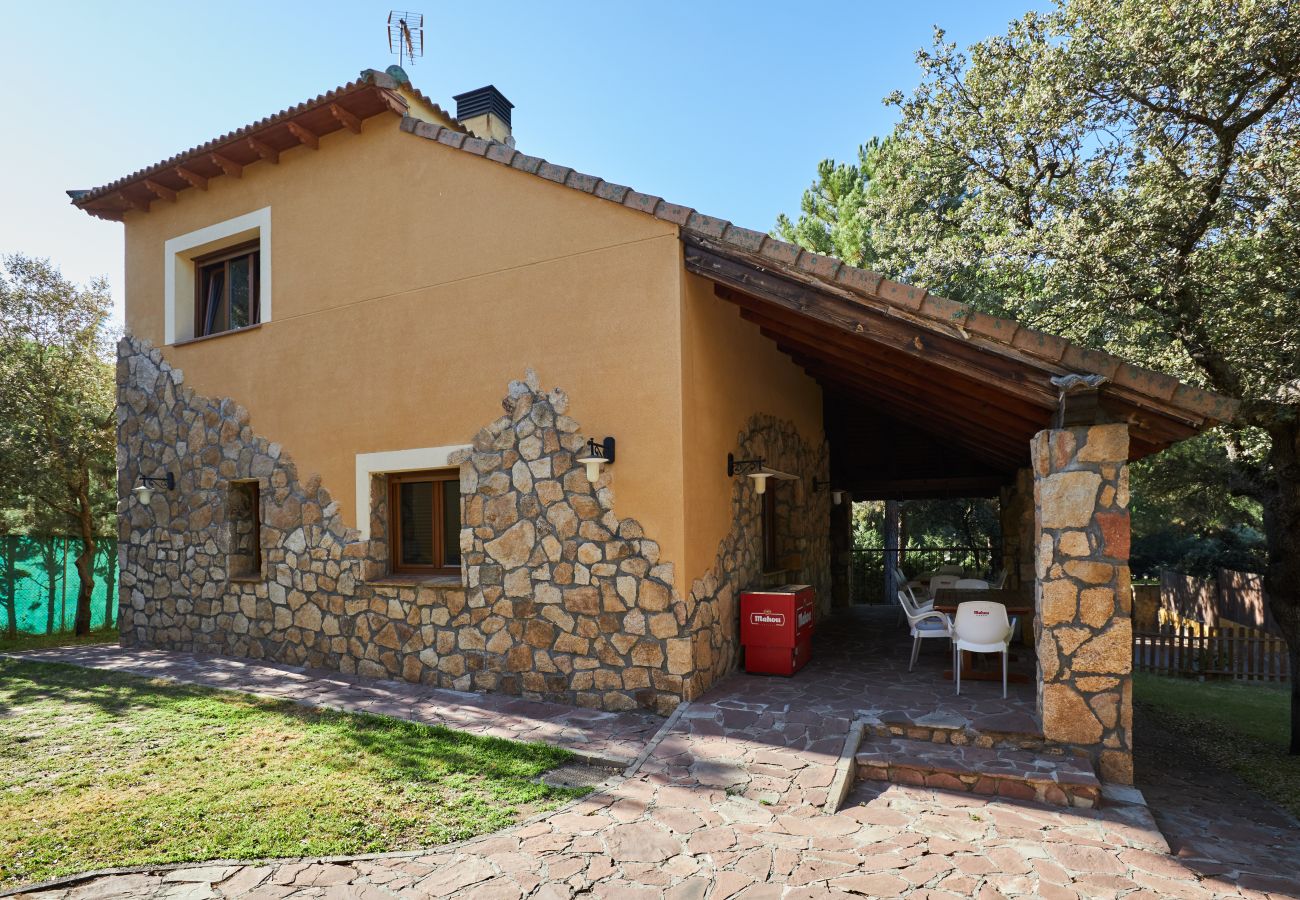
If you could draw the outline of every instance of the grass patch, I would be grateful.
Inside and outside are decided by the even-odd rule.
[[[1144,674],[1134,674],[1134,700],[1196,754],[1222,768],[1232,771],[1262,794],[1300,817],[1300,757],[1289,755],[1289,685],[1251,685],[1228,682],[1203,682]]]
[[[0,633],[0,653],[56,647],[111,643],[116,643],[120,637],[116,626],[93,630],[87,636],[78,637],[68,632],[36,635],[28,634],[19,634],[13,638],[9,638]]]
[[[316,710],[247,695],[68,666],[0,659],[0,889],[102,867],[214,859],[356,854],[427,847],[492,831],[587,792],[543,786],[533,779],[573,757],[559,748],[475,736],[381,717]]]

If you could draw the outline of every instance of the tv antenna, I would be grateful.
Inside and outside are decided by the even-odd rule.
[[[414,65],[414,59],[423,55],[423,17],[421,13],[393,10],[387,16],[389,52],[399,56],[399,66],[408,63]]]

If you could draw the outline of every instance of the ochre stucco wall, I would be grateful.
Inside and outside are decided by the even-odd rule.
[[[500,415],[504,386],[532,366],[545,387],[562,386],[572,400],[570,412],[592,436],[615,435],[619,443],[613,482],[618,515],[639,519],[670,561],[683,560],[686,543],[682,514],[681,341],[680,249],[675,226],[398,131],[398,117],[386,114],[367,121],[361,136],[341,131],[322,138],[318,152],[302,147],[282,154],[278,165],[254,163],[239,178],[214,178],[207,191],[183,190],[176,203],[154,202],[151,212],[126,214],[127,331],[162,347],[164,240],[270,205],[272,222],[273,320],[256,330],[164,349],[166,359],[184,372],[187,384],[210,396],[231,396],[249,409],[255,430],[287,448],[303,473],[319,472],[349,524],[356,525],[354,477],[356,453],[468,443],[478,429]]]
[[[802,440],[816,447],[823,439],[821,388],[770,341],[762,336],[757,326],[742,319],[737,307],[715,296],[712,282],[682,270],[682,313],[683,455],[685,498],[686,570],[677,579],[683,591],[713,566],[720,541],[732,526],[731,504],[732,486],[725,472],[726,454],[736,449],[737,436],[751,416],[760,412],[794,424]]]

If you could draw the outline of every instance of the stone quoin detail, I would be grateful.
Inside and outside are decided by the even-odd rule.
[[[1039,432],[1032,445],[1037,568],[1036,631],[1038,665],[1040,670],[1039,709],[1045,738],[1089,750],[1104,781],[1132,784],[1131,584],[1128,563],[1130,542],[1127,425],[1113,424]]]
[[[734,527],[719,547],[719,563],[683,597],[675,590],[676,572],[638,522],[614,514],[611,468],[592,486],[575,460],[586,442],[561,390],[542,391],[533,372],[509,385],[501,414],[450,461],[460,469],[462,501],[462,579],[395,579],[388,574],[387,483],[382,475],[371,479],[371,540],[346,525],[318,476],[302,477],[287,451],[253,431],[247,411],[232,400],[198,396],[154,348],[129,336],[119,344],[119,488],[122,643],[253,658],[465,690],[494,691],[615,711],[641,707],[666,715],[683,699],[693,698],[738,662],[736,603],[739,587],[762,581],[760,507],[748,484],[733,484]],[[826,475],[826,447],[808,448],[789,424],[757,416],[739,437],[738,452],[764,455],[771,466],[804,476],[779,488],[780,553],[788,571],[768,578],[808,581],[829,597],[828,494],[807,491],[812,478]],[[129,492],[139,473],[175,472],[177,490],[156,492],[147,510]],[[248,545],[253,498],[258,508],[260,566]]]

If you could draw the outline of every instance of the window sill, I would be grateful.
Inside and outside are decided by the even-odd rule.
[[[462,587],[462,580],[460,575],[445,575],[387,574],[374,579],[370,579],[366,583],[372,586],[381,587],[389,586],[400,587],[422,586],[456,588]]]
[[[204,342],[224,337],[246,333],[255,331],[261,328],[263,323],[259,322],[245,327],[224,331],[209,335],[174,342],[171,346],[178,347]]]

